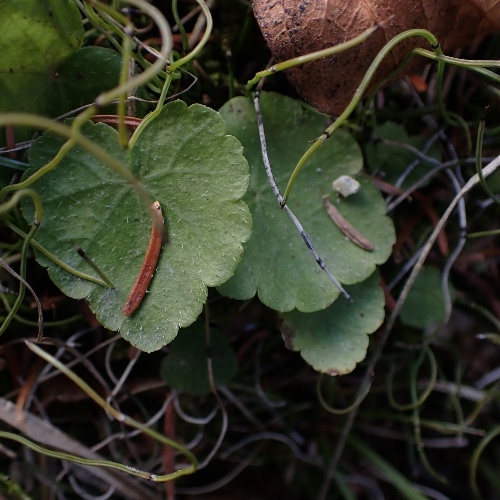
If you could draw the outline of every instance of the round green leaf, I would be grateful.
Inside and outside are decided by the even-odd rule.
[[[56,115],[63,114],[68,111],[92,103],[99,94],[118,85],[121,65],[121,57],[119,53],[110,49],[92,46],[82,48],[74,52],[61,63],[53,76],[52,87],[55,98],[54,105],[57,109]],[[116,112],[116,103],[113,108]],[[103,109],[102,114],[107,112]]]
[[[427,139],[419,136],[409,136],[407,131],[402,125],[392,122],[387,122],[375,127],[373,131],[378,138],[391,142],[375,141],[367,144],[366,149],[366,160],[369,170],[377,173],[390,183],[396,182],[406,169],[413,164],[413,169],[406,178],[402,185],[404,187],[409,187],[415,182],[419,180],[435,166],[431,162],[423,160],[420,162],[414,152],[404,146],[413,146],[416,150],[423,151],[430,158],[440,161],[441,155],[438,147],[434,143],[428,151],[424,151]]]
[[[69,0],[3,0],[0,4],[0,52],[2,56],[0,60],[0,111],[23,111],[51,115],[51,105],[53,73],[58,64],[74,51],[79,48],[83,40],[83,29],[81,16],[78,8],[74,2]]]
[[[199,314],[207,296],[207,286],[218,286],[232,275],[243,250],[242,244],[251,234],[251,218],[247,206],[240,200],[248,186],[248,167],[239,142],[233,137],[225,135],[224,123],[217,112],[197,104],[188,108],[183,102],[176,101],[166,105],[161,114],[144,129],[130,153],[119,146],[116,130],[102,124],[86,124],[83,131],[92,140],[131,168],[153,198],[161,203],[169,240],[164,246],[149,291],[137,312],[126,318],[122,309],[142,265],[151,232],[151,217],[141,204],[131,186],[114,172],[78,147],[74,147],[58,166],[32,184],[42,197],[44,212],[42,224],[36,235],[36,241],[64,262],[86,274],[96,274],[74,251],[78,244],[115,284],[116,289],[109,289],[71,274],[37,252],[37,257],[63,292],[72,297],[86,298],[101,324],[112,330],[119,330],[123,337],[143,351],[157,350],[172,340],[180,327],[190,325]],[[60,138],[45,133],[30,149],[30,163],[38,169],[56,155],[63,142]],[[33,219],[32,204],[28,200],[23,205],[28,221]]]
[[[200,395],[208,394],[211,390],[209,382],[207,352],[207,347],[203,324],[196,323],[185,330],[171,343],[169,355],[163,360],[161,368],[161,376],[170,387],[179,391]],[[237,370],[237,359],[223,334],[216,330],[211,330],[209,351],[211,359],[211,366],[215,384],[220,385],[227,384],[235,374]]]
[[[334,276],[346,285],[357,283],[366,279],[375,271],[376,265],[385,262],[390,255],[395,236],[391,220],[386,216],[383,198],[368,178],[360,174],[362,157],[359,147],[346,131],[340,129],[310,158],[298,177],[290,196],[288,204],[300,221],[316,249]],[[284,312],[296,308],[305,313],[327,308],[339,295],[338,290],[319,268],[287,214],[279,207],[268,181],[263,165],[255,113],[251,99],[239,97],[231,100],[220,110],[230,132],[242,142],[251,173],[249,190],[245,198],[252,212],[254,228],[252,236],[245,246],[245,254],[232,279],[218,289],[231,298],[248,299],[256,294],[263,303],[276,310]],[[314,139],[321,135],[328,123],[328,117],[317,112],[301,102],[273,93],[262,93],[261,104],[270,160],[278,186],[283,190],[295,165]],[[334,225],[324,209],[322,199],[327,194],[343,215],[375,245],[375,251],[368,252],[355,245]],[[342,175],[356,176],[361,185],[360,191],[345,199],[339,199],[338,194],[333,192],[332,182]]]
[[[325,310],[307,314],[294,311],[282,315],[282,320],[281,330],[288,348],[295,351],[299,351],[302,357],[317,371],[331,375],[342,375],[352,372],[357,364],[365,358],[368,345],[368,335],[374,332],[382,324],[384,317],[384,294],[378,283],[380,278],[378,271],[362,283],[347,288],[352,297],[353,303],[343,300],[337,301]]]
[[[52,77],[51,89],[54,97],[51,102],[53,115],[61,115],[69,111],[94,102],[101,93],[116,87],[119,83],[119,79],[122,63],[121,55],[117,51],[106,48],[94,46],[90,46],[79,49],[67,57],[57,68]],[[135,104],[135,116],[144,116],[148,105],[138,100]],[[116,103],[100,108],[100,114],[116,113]],[[136,92],[137,96],[147,98],[147,94],[144,87],[139,87]]]
[[[439,269],[432,267],[424,267],[417,276],[414,283],[402,308],[400,316],[402,322],[410,326],[417,328],[423,328],[445,321],[445,303],[441,285],[441,278]],[[453,299],[454,289],[449,284],[449,291]]]

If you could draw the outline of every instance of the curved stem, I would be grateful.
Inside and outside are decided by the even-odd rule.
[[[362,386],[374,370],[382,353],[383,348],[386,343],[418,274],[420,272],[425,260],[438,236],[461,198],[480,182],[478,174],[474,174],[457,194],[450,204],[431,234],[423,248],[415,265],[400,294],[395,306],[386,323],[382,333],[379,339],[377,348],[369,363],[365,374],[362,381]],[[344,448],[346,444],[357,413],[357,408],[348,415],[342,430],[333,454],[327,469],[327,473],[319,494],[317,499],[325,499],[328,491],[329,479],[336,470]],[[483,169],[482,173],[485,178],[497,170],[500,166],[500,155]]]
[[[95,100],[96,106],[100,107],[109,103],[122,94],[125,94],[134,88],[146,83],[154,76],[163,69],[168,62],[168,58],[173,46],[171,31],[167,21],[162,14],[157,8],[143,0],[125,0],[126,2],[135,6],[149,16],[155,21],[162,41],[162,45],[157,60],[143,72],[111,90],[103,93]],[[93,0],[92,3],[108,13],[115,13],[116,11],[103,3]]]
[[[213,28],[213,20],[209,9],[204,0],[196,0],[202,11],[205,16],[207,24],[205,32],[202,38],[195,48],[188,54],[180,59],[172,63],[168,69],[168,73],[172,73],[180,67],[184,65],[199,54],[207,42],[212,32]]]
[[[145,188],[124,164],[80,132],[63,124],[54,121],[47,118],[36,115],[24,113],[6,113],[0,115],[0,126],[10,124],[25,125],[48,130],[67,138],[70,139],[62,148],[68,148],[76,144],[80,145],[96,158],[101,161],[113,170],[132,186],[148,210],[153,202]],[[40,169],[31,176],[19,183],[7,186],[0,190],[0,199],[8,192],[29,187],[34,182],[42,175],[53,169],[57,164],[52,161]],[[59,153],[56,157],[60,160]]]
[[[159,476],[143,471],[115,462],[104,460],[87,459],[73,455],[57,452],[43,448],[36,444],[23,438],[23,443],[35,450],[58,458],[88,465],[108,467],[114,468],[156,482],[165,482],[192,473],[197,469],[198,463],[194,455],[187,449],[181,445],[118,411],[97,394],[87,383],[57,359],[49,354],[34,343],[30,341],[25,341],[27,347],[43,359],[62,372],[76,384],[96,403],[104,410],[118,421],[141,431],[150,437],[160,442],[177,450],[192,464],[188,467],[182,468],[173,473]]]
[[[496,194],[492,192],[485,180],[482,171],[481,167],[482,159],[482,151],[483,141],[485,126],[485,121],[484,119],[480,121],[477,133],[476,154],[476,170],[479,176],[480,181],[482,186],[484,190],[496,204],[500,204],[500,198]]]
[[[31,189],[20,189],[7,201],[0,206],[0,216],[3,214],[8,212],[14,208],[18,203],[21,198],[27,196],[31,197],[35,206],[35,217],[34,224],[40,225],[42,218],[43,213],[43,209],[41,199],[38,193]]]
[[[200,52],[210,37],[213,27],[213,22],[210,11],[203,0],[197,0],[207,20],[207,28],[202,38],[196,47],[188,54],[184,57],[172,63],[168,69],[166,76],[156,108],[144,118],[139,126],[134,133],[130,141],[130,145],[132,148],[145,128],[159,115],[163,108],[163,104],[165,100],[168,90],[173,79],[174,72],[180,67],[188,62]]]
[[[337,415],[345,415],[350,413],[360,405],[363,401],[369,392],[371,388],[372,384],[372,378],[366,378],[363,380],[363,384],[358,391],[356,397],[355,401],[348,406],[342,409],[334,407],[327,403],[323,396],[321,391],[321,387],[322,373],[318,378],[316,389],[317,396],[320,403],[323,408],[330,413]]]
[[[393,386],[394,370],[391,369],[388,375],[388,380],[387,393],[389,402],[392,407],[400,411],[404,411],[413,410],[421,406],[431,394],[435,386],[437,378],[437,363],[435,357],[430,349],[427,347],[422,350],[416,362],[411,366],[410,376],[412,392],[412,402],[407,404],[398,403],[395,399],[393,393]],[[424,360],[425,354],[429,358],[431,371],[428,384],[419,398],[416,393],[417,379],[418,372]]]
[[[277,72],[288,69],[301,64],[314,61],[321,58],[330,56],[344,51],[362,43],[368,39],[379,27],[379,24],[371,27],[352,39],[338,45],[314,52],[275,64],[268,69],[257,73],[254,78],[248,81],[245,87],[245,91],[249,93],[254,85],[258,83],[260,80]]]
[[[30,189],[24,189],[14,194],[11,200],[0,207],[4,210],[12,204],[15,205],[21,197],[30,196],[33,200],[35,204],[35,219],[31,228],[22,245],[20,269],[19,274],[21,278],[19,286],[18,295],[11,309],[0,327],[0,335],[4,333],[21,305],[24,298],[26,287],[26,266],[28,255],[27,255],[29,244],[38,229],[40,225],[42,214],[42,209],[40,197],[36,192]],[[39,337],[43,336],[43,323],[41,317],[39,317]]]
[[[109,286],[109,284],[113,285],[113,283],[107,283],[99,278],[89,275],[78,270],[70,266],[58,258],[54,255],[48,250],[35,240],[34,239],[29,242],[37,250],[57,265],[69,273],[73,274],[78,277],[87,281],[89,281],[108,288],[114,288],[114,286]],[[3,221],[9,228],[20,236],[26,239],[27,234],[8,221]]]
[[[500,67],[500,61],[496,60],[478,60],[462,59],[456,58],[442,54],[438,54],[423,48],[415,48],[412,52],[416,55],[422,56],[435,61],[442,61],[448,64],[467,69],[476,72],[497,82],[500,82],[500,75],[484,68],[489,67]]]
[[[290,178],[284,194],[284,202],[286,202],[294,182],[302,168],[308,159],[334,131],[340,127],[347,119],[361,100],[369,85],[376,71],[389,52],[397,45],[408,38],[420,36],[428,40],[433,48],[440,53],[439,44],[434,35],[428,31],[423,29],[412,29],[404,32],[390,40],[380,51],[375,58],[366,72],[362,80],[349,104],[340,116],[334,122],[315,142],[304,154],[297,164]]]
[[[486,436],[485,435],[474,451],[471,458],[469,476],[470,485],[475,498],[480,499],[484,498],[480,493],[479,486],[477,480],[477,470],[480,458],[483,452],[493,439],[500,436],[500,426],[496,425]]]

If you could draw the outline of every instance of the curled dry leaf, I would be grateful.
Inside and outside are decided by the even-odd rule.
[[[348,104],[367,69],[379,51],[390,39],[408,29],[425,28],[436,36],[445,52],[472,42],[477,38],[500,28],[500,0],[363,0],[253,0],[254,13],[270,49],[278,62],[337,45],[353,38],[374,25],[382,26],[366,42],[345,52],[313,62],[294,67],[286,71],[288,78],[305,99],[321,111],[333,114],[340,114]],[[414,47],[430,48],[427,41],[420,37],[414,37],[399,44],[383,62],[375,79],[379,82],[388,76]]]

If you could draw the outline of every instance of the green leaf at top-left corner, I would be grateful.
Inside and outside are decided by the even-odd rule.
[[[81,46],[83,39],[83,27],[80,13],[74,1],[70,0],[1,0],[0,5],[0,75],[0,112],[19,111],[50,115],[51,100],[46,97],[51,93],[52,71],[69,55]]]
[[[226,135],[224,122],[216,111],[197,104],[188,107],[179,100],[166,105],[160,115],[146,126],[131,149],[125,150],[119,146],[117,131],[103,124],[86,124],[82,130],[86,136],[129,168],[154,199],[160,201],[169,241],[164,244],[149,291],[138,310],[128,318],[123,315],[122,309],[143,263],[151,231],[151,214],[145,210],[132,186],[78,145],[72,148],[59,165],[30,185],[42,196],[43,218],[35,240],[60,260],[84,273],[96,275],[76,252],[74,246],[79,245],[115,285],[114,290],[86,280],[64,270],[42,254],[36,252],[38,261],[47,268],[52,279],[66,295],[76,298],[85,298],[101,323],[110,330],[119,330],[122,336],[141,350],[150,352],[159,349],[174,339],[180,327],[188,326],[197,318],[207,297],[207,286],[219,286],[232,275],[243,251],[243,244],[251,234],[251,218],[248,208],[242,200],[248,185],[248,165],[242,153],[242,147],[236,138]],[[56,156],[64,140],[47,132],[34,143],[29,152],[30,163],[34,168],[26,173],[24,179]],[[33,207],[30,199],[23,202],[23,211],[29,222],[33,221]]]
[[[51,78],[51,86],[52,92],[50,96],[52,116],[59,116],[69,111],[92,103],[101,93],[118,86],[122,62],[122,58],[119,52],[113,49],[96,46],[87,46],[77,50],[68,56],[56,69]],[[134,105],[136,110],[134,116],[143,117],[146,113],[148,105],[138,100]],[[116,113],[116,104],[110,104],[100,108],[100,114]],[[145,89],[141,86],[136,90],[136,95],[145,99],[149,98]]]
[[[237,370],[237,359],[226,338],[221,332],[211,328],[208,345],[205,333],[205,328],[202,322],[197,322],[184,330],[171,344],[168,356],[163,360],[160,375],[171,388],[186,393],[204,395],[210,393],[211,389],[209,379],[207,355],[209,349],[213,381],[217,386],[227,384],[235,374]]]

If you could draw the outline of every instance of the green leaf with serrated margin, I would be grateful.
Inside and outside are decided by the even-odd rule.
[[[384,317],[384,294],[378,283],[380,278],[378,271],[362,283],[347,288],[353,299],[352,303],[344,300],[338,300],[325,310],[307,314],[296,311],[283,314],[281,328],[286,344],[291,350],[299,351],[302,357],[317,371],[331,375],[343,375],[351,372],[366,355],[369,339],[368,335],[374,332],[382,324]]]
[[[241,201],[248,184],[248,165],[242,154],[241,144],[233,137],[226,135],[224,123],[217,112],[198,104],[187,107],[182,101],[175,101],[165,106],[160,115],[145,128],[130,152],[119,147],[117,131],[103,124],[86,124],[83,131],[90,139],[129,166],[154,199],[161,203],[170,242],[164,245],[149,291],[137,312],[126,318],[121,310],[141,268],[151,232],[151,218],[138,199],[132,187],[114,172],[79,147],[72,148],[59,165],[31,186],[41,194],[45,214],[35,240],[61,260],[85,273],[96,274],[74,251],[78,244],[117,286],[113,290],[74,276],[37,252],[40,263],[48,268],[51,277],[64,293],[75,298],[86,298],[101,324],[112,330],[119,330],[123,337],[143,351],[154,351],[169,343],[176,335],[179,328],[191,324],[200,313],[207,296],[207,287],[220,285],[232,275],[243,251],[242,244],[251,234],[251,218],[247,206]],[[45,134],[30,149],[29,162],[38,169],[53,158],[64,141],[51,134]],[[28,220],[33,221],[33,206],[26,199],[22,206]]]
[[[368,178],[361,174],[362,156],[358,145],[346,131],[339,130],[308,160],[298,177],[291,193],[288,204],[300,221],[316,249],[334,276],[346,285],[361,282],[373,274],[377,265],[387,261],[395,238],[392,222],[385,214],[385,206],[382,196]],[[278,311],[289,311],[296,308],[304,312],[318,311],[327,307],[338,298],[339,292],[319,268],[290,219],[277,203],[264,170],[253,102],[249,98],[238,97],[226,103],[220,111],[227,124],[228,130],[242,142],[245,155],[250,165],[250,186],[245,199],[251,209],[254,223],[252,237],[245,245],[245,254],[236,271],[235,276],[220,288],[221,293],[233,298],[248,299],[256,294],[263,303]],[[328,117],[299,101],[273,93],[261,93],[261,105],[271,164],[279,187],[283,191],[294,167],[311,142],[320,135],[328,124]],[[372,253],[358,247],[342,234],[327,215],[322,202],[323,195],[329,195],[331,200],[352,225],[362,232],[376,246]],[[342,200],[332,192],[332,182],[341,175],[356,176],[361,184],[360,192]]]

